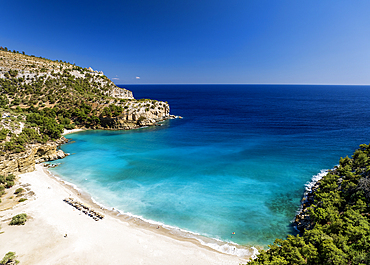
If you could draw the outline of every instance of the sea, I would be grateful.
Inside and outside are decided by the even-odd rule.
[[[166,101],[170,104],[171,114],[180,115],[183,119],[166,120],[162,125],[127,131],[87,131],[66,135],[71,141],[60,148],[71,155],[56,162],[61,164],[50,171],[91,195],[94,200],[105,206],[136,217],[220,242],[225,253],[229,251],[227,246],[237,244],[241,246],[266,248],[277,238],[285,238],[290,234],[296,234],[292,222],[300,206],[300,201],[308,184],[326,170],[335,167],[341,157],[350,156],[359,145],[370,142],[370,86],[306,85],[128,85],[122,86],[132,91],[136,99],[145,98]]]

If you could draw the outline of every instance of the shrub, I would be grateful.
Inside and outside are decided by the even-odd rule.
[[[16,70],[9,70],[8,72],[10,76],[15,77],[18,75],[18,71]]]
[[[9,176],[6,176],[5,180],[6,178],[6,181],[10,181],[15,180],[15,175],[11,174],[7,175]]]
[[[10,187],[14,186],[14,181],[10,180],[8,182],[7,180],[5,187],[8,188],[12,188]]]
[[[23,202],[27,200],[27,198],[22,198],[17,202]]]
[[[0,179],[0,183],[4,183],[6,188],[9,188],[13,186],[14,185],[14,181],[15,177],[13,174],[9,174],[8,176],[4,177],[2,176]]]
[[[0,130],[0,141],[7,139],[6,138],[6,137],[10,131],[6,129],[4,129],[4,128]]]
[[[14,192],[14,194],[18,194],[23,192],[25,190],[23,188],[19,188],[15,190],[17,191]]]
[[[17,260],[15,260],[16,256],[16,253],[14,252],[8,252],[1,261],[0,264],[0,265],[13,264],[17,264],[20,262]]]
[[[23,213],[24,214],[19,214],[15,216],[13,216],[11,222],[10,221],[9,225],[24,225],[27,220],[27,214]]]

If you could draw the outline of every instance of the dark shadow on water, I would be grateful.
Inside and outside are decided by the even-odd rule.
[[[99,134],[99,136],[106,137],[114,136],[119,135],[125,134],[144,133],[159,131],[163,130],[167,130],[174,127],[180,126],[186,123],[186,119],[176,119],[172,120],[166,120],[162,122],[158,123],[158,125],[138,128],[137,129],[127,130],[106,130],[102,129],[96,130],[88,130],[75,133],[64,136],[68,139],[69,139],[69,143],[74,143],[73,138],[74,134],[85,135]],[[79,139],[79,141],[84,141],[81,139]]]
[[[289,234],[296,235],[297,231],[295,230],[291,221],[293,221],[299,209],[300,205],[300,201],[302,197],[304,192],[303,188],[287,193],[280,193],[276,194],[274,198],[265,202],[265,204],[274,215],[279,215],[284,217],[288,220],[291,220],[287,224],[289,227]]]

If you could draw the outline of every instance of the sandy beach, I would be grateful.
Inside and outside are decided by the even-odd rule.
[[[135,220],[126,220],[116,217],[114,213],[110,213],[90,201],[87,196],[79,195],[77,191],[53,177],[49,176],[42,165],[36,165],[36,171],[20,175],[19,178],[20,184],[30,184],[29,188],[35,193],[33,197],[11,209],[0,212],[1,233],[0,238],[0,258],[10,251],[16,252],[20,264],[165,264],[237,264],[244,263],[247,261],[235,256],[220,253],[190,240],[180,240],[163,232],[163,227],[145,227],[135,224]],[[69,197],[87,204],[97,212],[105,215],[104,219],[97,221],[63,201]],[[24,226],[8,226],[11,217],[20,213],[26,213],[29,218]]]
[[[64,132],[62,134],[63,136],[69,134],[82,131],[87,130],[85,129],[73,129],[67,130],[69,129],[64,129]]]

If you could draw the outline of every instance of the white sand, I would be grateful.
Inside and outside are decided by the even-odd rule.
[[[71,130],[64,129],[64,133],[63,131],[62,135],[67,135],[68,134],[77,132],[87,130],[85,129],[69,129]]]
[[[41,165],[36,165],[36,171],[20,175],[20,182],[25,183],[31,183],[30,187],[36,194],[35,199],[31,199],[18,205],[12,209],[0,212],[1,230],[5,232],[0,235],[0,259],[9,251],[15,251],[22,264],[66,264],[70,265],[77,264],[162,264],[236,264],[247,262],[231,255],[222,254],[192,242],[179,240],[161,233],[160,229],[146,229],[128,221],[122,221],[106,213],[104,220],[96,221],[64,202],[63,199],[70,196],[83,202],[84,198],[78,198],[75,191],[54,178],[47,175]],[[20,213],[25,213],[31,218],[22,226],[9,226],[10,217]],[[101,209],[95,207],[96,211],[103,213]]]

